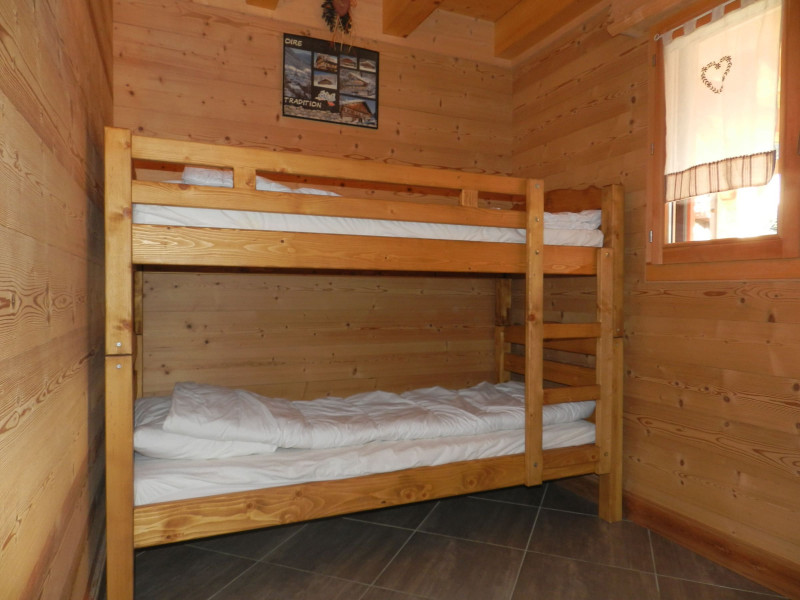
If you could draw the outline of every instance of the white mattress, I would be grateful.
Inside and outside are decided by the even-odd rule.
[[[234,229],[335,234],[430,239],[488,242],[525,243],[525,230],[521,229],[367,219],[313,216],[292,214],[147,205],[136,204],[133,213],[133,223],[151,225],[185,226]],[[595,229],[558,229],[544,228],[544,241],[545,245],[563,245],[601,247],[603,242],[602,230]]]
[[[525,229],[489,227],[337,217],[325,217],[293,214],[134,204],[133,221],[138,224],[153,225],[206,227],[214,228],[352,235],[487,242],[526,243]],[[584,211],[580,213],[545,213],[544,244],[549,245],[562,245],[602,247],[603,235],[600,229],[600,211]],[[187,167],[179,183],[217,187],[232,187],[232,174],[227,171]],[[265,191],[327,195],[337,195],[329,191],[310,188],[292,188],[259,176],[256,183],[256,190]]]
[[[439,465],[460,461],[524,453],[524,430],[509,430],[473,436],[371,443],[360,446],[329,449],[278,449],[275,453],[214,460],[164,460],[135,455],[134,502],[138,505],[281,486],[311,481],[332,480],[417,467]],[[594,443],[595,429],[593,424],[584,420],[547,426],[543,430],[543,449]]]

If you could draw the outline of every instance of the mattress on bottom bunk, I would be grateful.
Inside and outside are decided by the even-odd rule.
[[[492,385],[485,382],[463,390],[429,388],[398,394],[372,391],[347,398],[325,398],[308,402],[293,402],[260,396],[251,392],[190,383],[177,384],[170,398],[143,398],[136,402],[134,445],[137,451],[135,466],[135,501],[137,505],[316,481],[338,479],[524,452],[524,385],[514,382]],[[594,442],[594,425],[584,420],[594,411],[594,401],[544,406],[543,449],[585,444]]]
[[[333,480],[420,467],[524,453],[524,430],[508,430],[472,436],[462,436],[434,439],[373,442],[359,446],[328,449],[279,449],[275,453],[208,460],[165,460],[136,455],[134,466],[134,502],[136,506],[169,501],[246,491],[316,481]],[[581,420],[547,426],[543,430],[543,449],[595,443],[595,428],[593,423]]]

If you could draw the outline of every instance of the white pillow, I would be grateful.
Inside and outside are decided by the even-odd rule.
[[[309,435],[309,429],[305,419],[293,402],[283,399],[266,397],[246,390],[189,382],[179,382],[174,385],[170,410],[164,421],[164,431],[195,437],[223,441],[241,441],[272,444],[283,447],[295,447],[299,440],[306,440]]]
[[[544,224],[546,228],[561,229],[587,229],[591,230],[599,228],[601,224],[602,210],[585,210],[580,212],[574,212],[544,213]]]
[[[163,431],[163,424],[171,405],[171,397],[147,397],[138,399],[134,406],[134,449],[141,454],[155,458],[168,459],[208,459],[225,458],[256,454],[268,454],[277,450],[275,445],[256,442],[222,441],[199,438]]]
[[[594,413],[596,402],[593,400],[570,402],[557,404],[543,405],[542,418],[543,426],[566,423],[569,423],[590,417]],[[524,402],[525,396],[525,388],[523,382],[513,381],[509,381],[497,385],[498,389]]]
[[[233,187],[233,172],[229,170],[204,168],[188,166],[184,168],[181,182],[190,185],[201,185],[215,187]],[[305,187],[294,189],[259,175],[256,179],[256,190],[263,191],[338,196],[335,192],[313,188]]]

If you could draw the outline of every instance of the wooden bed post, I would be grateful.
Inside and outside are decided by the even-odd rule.
[[[622,379],[623,343],[622,338],[614,338],[613,345],[613,352],[612,399],[609,417],[611,424],[607,449],[609,456],[608,473],[598,474],[599,482],[598,512],[601,519],[611,522],[618,521],[622,519],[622,415]]]
[[[597,418],[599,436],[596,443],[602,449],[597,471],[599,478],[599,516],[608,521],[619,521],[622,517],[622,420],[623,308],[624,254],[622,250],[624,238],[624,190],[620,184],[604,187],[602,196],[603,214],[604,246],[599,252],[597,294],[598,320],[601,324],[601,335],[598,339],[596,361],[597,381],[601,389]]]
[[[543,386],[543,367],[542,344],[544,332],[544,306],[543,295],[544,291],[543,272],[544,190],[541,180],[528,180],[526,188],[527,226],[526,288],[525,347],[525,386],[526,408],[525,437],[525,473],[526,485],[539,485],[542,481],[543,469],[542,430]]]
[[[106,227],[105,236],[106,342],[105,376],[106,454],[107,593],[108,600],[133,600],[133,442],[134,358],[135,354],[131,233],[131,136],[128,130],[106,128],[105,197]]]

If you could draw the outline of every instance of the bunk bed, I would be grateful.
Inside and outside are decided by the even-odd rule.
[[[105,227],[106,271],[106,451],[108,597],[132,600],[134,549],[143,547],[455,495],[586,474],[599,475],[599,516],[610,521],[621,519],[622,187],[545,193],[539,180],[350,160],[147,137],[120,128],[107,128]],[[523,380],[521,445],[500,455],[381,472],[151,502],[134,500],[134,407],[141,392],[141,271],[150,267],[193,269],[326,269],[369,272],[476,273],[497,274],[495,356],[498,383]],[[545,275],[592,276],[597,296],[596,319],[587,322],[545,323],[544,284]],[[543,413],[549,405],[594,401],[592,442],[543,450]],[[545,245],[545,213],[602,210],[600,241],[590,246]],[[136,179],[137,165],[195,166],[226,174],[228,187]],[[236,224],[220,225],[223,214],[321,217],[322,227],[301,225],[293,231]],[[544,359],[546,348],[591,354],[593,368]],[[524,324],[510,323],[513,277],[524,280]],[[472,231],[494,230],[520,236],[518,241],[504,237],[475,240]],[[310,180],[337,191],[338,195],[319,195],[316,189],[289,189]],[[400,223],[403,233],[374,234],[376,222]],[[148,219],[150,208],[166,207],[180,216]],[[416,238],[407,228],[433,225],[436,232]],[[344,232],[326,233],[324,222],[345,221]],[[348,229],[352,222],[368,223],[367,233]],[[463,232],[439,233],[440,224]],[[372,194],[371,190],[395,190],[395,195]],[[201,213],[212,221],[191,221]],[[398,189],[416,192],[399,198]]]

